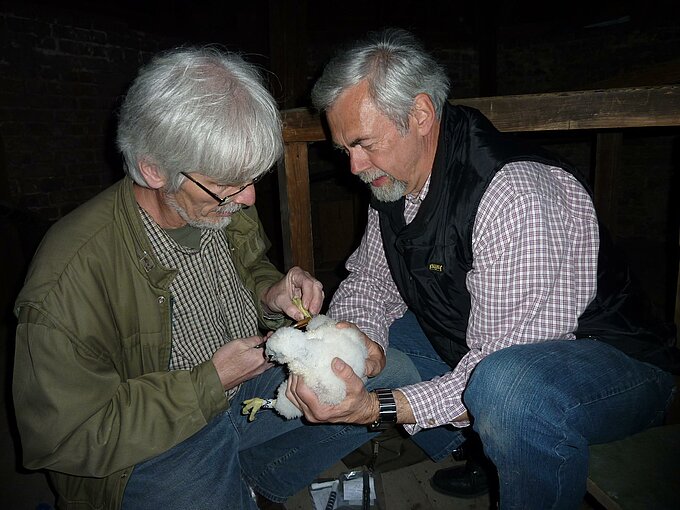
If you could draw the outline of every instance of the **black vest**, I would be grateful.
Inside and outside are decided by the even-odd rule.
[[[387,203],[372,199],[371,205],[379,212],[380,225],[386,257],[393,279],[410,310],[414,312],[426,334],[441,357],[453,368],[468,351],[465,338],[470,310],[470,295],[465,286],[465,277],[472,267],[472,232],[478,207],[484,193],[497,171],[507,164],[516,161],[532,161],[562,168],[576,177],[589,192],[589,187],[583,176],[569,163],[544,149],[499,132],[480,112],[472,108],[446,105],[442,116],[437,151],[432,171],[429,191],[413,221],[407,226],[403,217],[404,199]],[[602,240],[599,258],[597,296],[580,318],[577,337],[592,336],[612,343],[635,357],[653,362],[668,370],[668,333],[651,332],[634,324],[626,314],[626,303],[630,293],[630,278],[625,266],[613,261],[605,229],[600,226]]]

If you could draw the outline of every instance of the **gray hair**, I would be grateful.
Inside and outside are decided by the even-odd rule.
[[[239,55],[209,47],[195,48],[178,48],[156,56],[139,73],[128,92],[122,105],[119,117],[117,143],[125,161],[126,171],[138,185],[148,186],[140,171],[139,163],[145,160],[156,165],[167,178],[169,191],[176,191],[183,179],[179,172],[198,172],[224,184],[242,184],[270,169],[281,156],[283,149],[280,115],[276,103],[265,87],[257,67],[244,61]]]
[[[345,90],[364,80],[368,83],[369,94],[378,110],[392,120],[403,134],[408,130],[408,120],[416,95],[423,93],[429,95],[435,107],[437,117],[440,118],[449,90],[449,80],[444,69],[425,51],[421,42],[406,30],[390,28],[378,33],[369,34],[367,38],[338,53],[325,67],[322,75],[312,89],[312,102],[315,108],[321,111],[328,110]]]

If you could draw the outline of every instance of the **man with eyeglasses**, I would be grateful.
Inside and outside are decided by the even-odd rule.
[[[281,502],[307,485],[320,472],[372,437],[365,427],[349,425],[306,426],[299,420],[285,420],[272,412],[262,413],[251,423],[239,412],[242,400],[274,394],[286,374],[263,357],[263,333],[303,316],[291,298],[299,298],[310,312],[319,313],[323,300],[322,284],[298,266],[281,275],[266,258],[268,244],[255,210],[255,183],[275,164],[282,152],[280,117],[275,102],[262,84],[257,69],[234,54],[211,48],[182,48],[159,55],[140,71],[121,107],[117,142],[125,161],[127,176],[55,224],[46,236],[33,261],[15,308],[18,318],[13,393],[26,468],[47,470],[58,494],[57,508],[256,509],[256,499]],[[390,387],[418,379],[414,367],[399,353],[387,363],[368,366],[369,384]]]

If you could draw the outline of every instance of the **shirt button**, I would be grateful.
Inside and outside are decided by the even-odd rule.
[[[427,421],[427,424],[430,425],[435,425],[435,420],[433,418],[429,418]]]
[[[159,296],[158,299],[158,303],[162,305],[165,301],[165,297],[163,296]]]

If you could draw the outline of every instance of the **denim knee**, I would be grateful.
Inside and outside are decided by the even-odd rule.
[[[509,367],[507,358],[502,351],[497,351],[483,359],[474,369],[463,395],[463,401],[470,414],[473,421],[474,427],[484,442],[490,434],[508,433],[509,429],[505,422],[509,424],[517,423],[523,405],[517,393],[520,389],[507,384],[506,378],[503,374]]]
[[[495,434],[513,435],[515,440],[533,430],[542,434],[571,435],[571,440],[580,441],[579,434],[594,442],[607,442],[656,424],[665,410],[671,392],[668,375],[656,368],[633,359],[611,346],[599,341],[582,339],[546,341],[541,343],[512,346],[492,353],[480,362],[471,375],[463,400],[474,420],[474,427],[481,436]]]
[[[525,355],[521,346],[515,346],[494,352],[482,360],[473,371],[463,396],[463,400],[473,419],[473,426],[484,442],[492,439],[497,445],[511,444],[519,440],[540,423],[544,430],[555,427],[564,418],[564,409],[568,404],[558,388],[551,384],[551,380],[555,375],[553,369],[543,363],[545,357],[539,356],[534,359]]]

